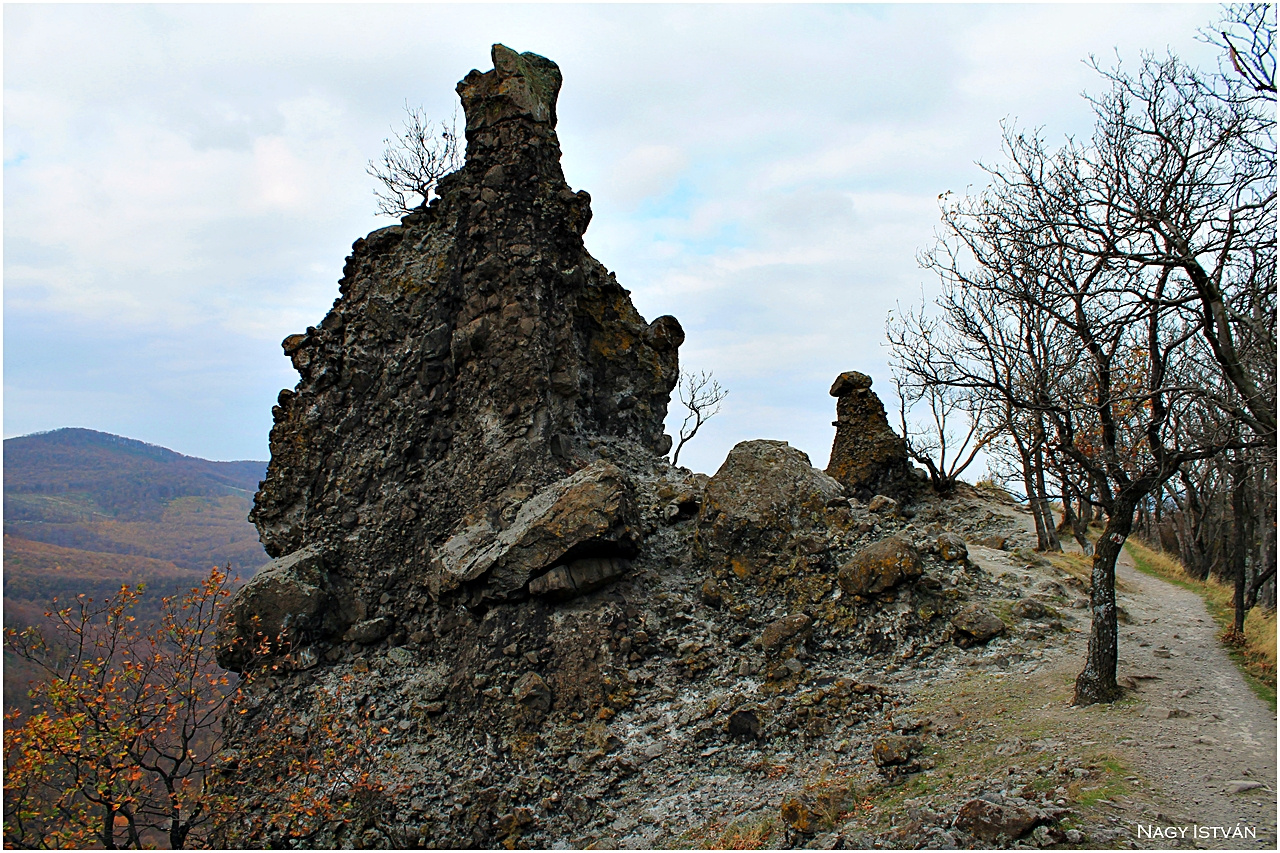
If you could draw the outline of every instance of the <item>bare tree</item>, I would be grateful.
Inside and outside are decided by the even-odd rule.
[[[1275,10],[1273,4],[1232,4],[1225,7],[1223,15],[1216,27],[1201,30],[1201,40],[1224,49],[1233,72],[1243,84],[1260,94],[1276,94],[1275,78],[1276,64],[1274,49],[1275,34],[1274,21]],[[1224,77],[1230,76],[1221,63],[1220,69]]]
[[[1097,487],[1096,501],[1107,512],[1107,525],[1093,553],[1092,623],[1088,660],[1077,682],[1076,702],[1110,701],[1120,694],[1115,681],[1117,650],[1114,566],[1140,503],[1188,462],[1213,456],[1240,443],[1226,426],[1233,418],[1257,421],[1228,384],[1204,380],[1202,365],[1211,358],[1198,315],[1185,309],[1194,296],[1180,265],[1150,265],[1129,250],[1135,226],[1114,203],[1127,188],[1108,185],[1115,174],[1132,183],[1147,179],[1149,173],[1115,169],[1105,158],[1118,156],[1106,135],[1114,125],[1100,120],[1101,141],[1049,151],[1040,138],[1006,131],[1007,162],[990,170],[992,187],[975,197],[944,205],[945,236],[925,260],[944,280],[940,302],[947,335],[918,335],[908,342],[917,373],[937,382],[984,393],[1004,404],[1007,426],[1034,479],[1028,477],[1028,491],[1043,500],[1048,452]],[[1207,404],[1224,417],[1205,419],[1196,416]]]
[[[680,452],[684,445],[694,437],[705,422],[719,412],[720,404],[728,393],[727,389],[721,387],[710,371],[703,371],[696,374],[682,370],[678,390],[679,399],[686,409],[686,413],[679,431],[679,439],[672,458],[672,464],[677,466]]]
[[[429,121],[423,108],[412,108],[407,105],[403,131],[383,141],[386,147],[380,161],[370,160],[366,171],[383,185],[374,191],[379,201],[378,208],[380,214],[398,217],[409,213],[429,200],[441,178],[461,167],[464,153],[458,138],[456,109],[448,125]]]
[[[991,426],[986,412],[992,405],[980,396],[946,385],[919,381],[895,366],[894,380],[899,402],[900,427],[910,456],[928,469],[932,487],[938,494],[947,495],[954,490],[960,474],[968,468],[1000,430]],[[908,417],[918,405],[926,410],[925,418],[918,421]]]

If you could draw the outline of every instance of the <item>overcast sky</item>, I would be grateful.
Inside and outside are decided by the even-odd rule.
[[[551,57],[564,72],[558,127],[568,182],[594,198],[587,247],[628,289],[645,318],[674,313],[687,331],[681,365],[712,372],[731,391],[722,411],[684,451],[682,463],[712,473],[735,442],[751,438],[783,438],[825,466],[834,432],[829,385],[845,369],[870,373],[887,406],[894,407],[882,333],[888,310],[936,289],[915,258],[933,239],[939,193],[981,188],[979,161],[998,161],[1002,119],[1043,129],[1050,138],[1089,133],[1092,113],[1080,93],[1103,89],[1086,57],[1135,62],[1142,51],[1174,52],[1210,67],[1215,57],[1194,35],[1219,15],[1215,5],[155,5],[4,5],[4,436],[82,425],[213,459],[266,459],[271,404],[298,379],[278,345],[284,337],[319,322],[335,298],[344,258],[354,240],[383,225],[365,168],[409,102],[443,118],[455,108],[454,85],[472,68],[487,70],[492,42]]]

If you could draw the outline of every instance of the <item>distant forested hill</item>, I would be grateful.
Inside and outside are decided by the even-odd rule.
[[[159,520],[171,500],[182,497],[218,497],[230,494],[251,500],[260,479],[265,476],[266,463],[253,461],[215,462],[187,456],[143,442],[86,429],[70,428],[4,440],[4,491],[6,519],[18,517],[50,521],[81,520],[75,516],[89,510],[121,520]],[[77,506],[64,503],[69,499]]]
[[[157,446],[88,429],[65,429],[4,440],[3,481],[4,519],[4,626],[20,630],[41,622],[55,595],[64,605],[81,593],[98,600],[117,592],[122,584],[143,584],[153,593],[144,599],[139,618],[153,616],[159,597],[195,586],[211,567],[231,565],[233,573],[246,580],[268,559],[247,516],[267,463],[254,461],[216,462],[185,456]],[[26,683],[35,674],[5,651],[5,707],[24,706]]]
[[[143,442],[85,429],[64,429],[4,440],[4,531],[7,536],[82,550],[147,557],[202,571],[228,563],[245,576],[268,560],[247,517],[259,481],[265,474],[265,461],[213,462],[183,455]]]

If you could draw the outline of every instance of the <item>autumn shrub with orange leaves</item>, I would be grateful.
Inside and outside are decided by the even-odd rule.
[[[395,798],[401,791],[389,783],[395,763],[380,752],[383,739],[390,732],[363,713],[344,712],[335,697],[321,697],[306,711],[286,710],[276,706],[237,726],[236,746],[225,750],[215,771],[212,790],[234,792],[235,809],[220,826],[213,840],[218,847],[350,847],[358,836],[362,847],[404,848],[412,845],[397,822]],[[253,715],[257,704],[252,698],[255,686],[246,687],[232,712],[239,717]],[[272,686],[269,666],[258,677],[265,680],[267,690]]]
[[[199,586],[182,595],[162,599],[157,619],[144,624],[134,615],[145,589],[125,586],[101,603],[80,595],[70,606],[54,607],[46,615],[50,629],[6,630],[5,651],[29,662],[42,677],[31,685],[32,713],[6,713],[4,736],[4,841],[6,847],[109,848],[304,845],[319,833],[354,824],[358,831],[389,823],[390,798],[372,754],[380,734],[363,720],[322,706],[301,717],[280,711],[253,722],[243,748],[232,750],[224,741],[224,718],[254,686],[252,678],[233,685],[214,659],[214,635],[219,611],[230,595],[228,572],[215,568]]]
[[[24,720],[16,711],[5,717],[4,835],[6,846],[87,847],[187,846],[197,841],[222,808],[208,796],[204,783],[208,761],[219,749],[218,725],[232,691],[226,675],[213,662],[213,632],[219,603],[229,595],[227,572],[215,569],[201,584],[184,595],[162,599],[158,620],[142,627],[133,613],[145,589],[125,586],[101,603],[85,596],[46,614],[52,630],[6,631],[6,649],[34,665],[42,678],[31,687],[33,713]]]

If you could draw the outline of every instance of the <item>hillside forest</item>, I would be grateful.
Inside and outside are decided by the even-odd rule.
[[[80,594],[100,601],[119,592],[122,585],[142,586],[158,594],[143,596],[138,603],[138,616],[153,616],[160,596],[197,586],[214,566],[229,567],[243,582],[268,560],[254,529],[246,519],[266,462],[213,462],[182,455],[154,445],[86,429],[63,429],[4,441],[4,627],[19,630],[39,623],[55,599],[66,604]],[[26,684],[33,675],[5,649],[4,699],[6,709],[26,705]]]

